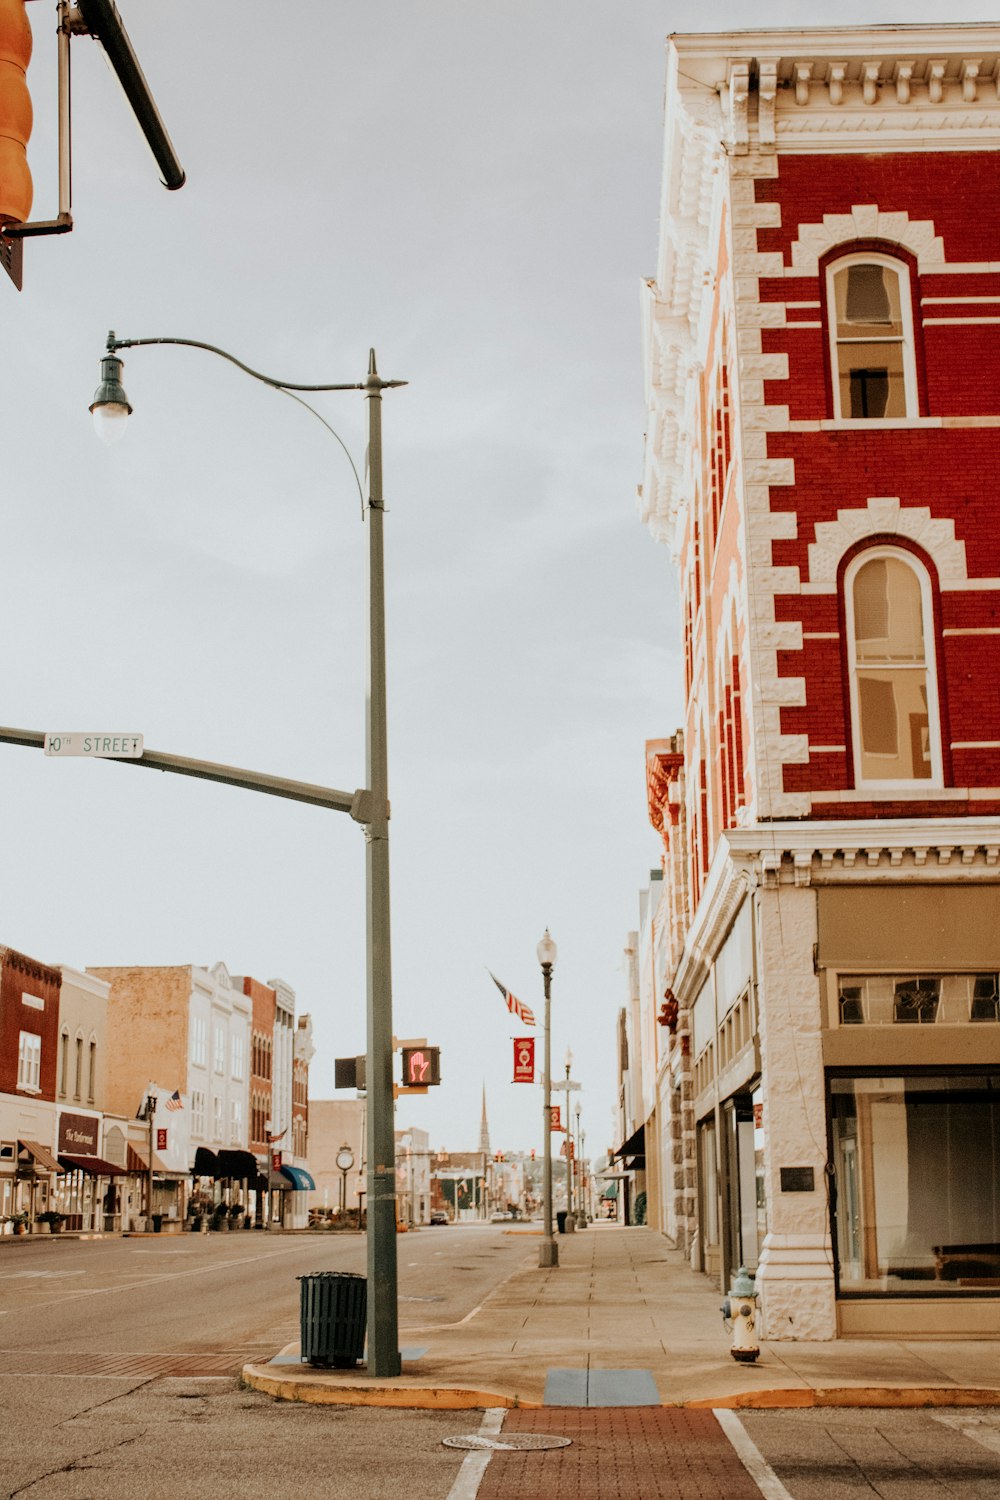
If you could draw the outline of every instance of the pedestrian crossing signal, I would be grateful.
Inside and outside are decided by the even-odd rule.
[[[404,1087],[424,1087],[440,1084],[440,1049],[436,1047],[421,1046],[402,1049],[402,1081]]]

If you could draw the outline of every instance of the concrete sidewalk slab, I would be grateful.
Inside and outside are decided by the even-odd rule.
[[[719,1309],[721,1295],[708,1278],[695,1272],[652,1229],[596,1225],[560,1241],[560,1267],[540,1269],[529,1240],[523,1265],[496,1288],[471,1318],[447,1327],[424,1321],[426,1311],[402,1305],[401,1344],[427,1346],[421,1359],[404,1363],[402,1376],[392,1382],[367,1376],[363,1370],[329,1371],[286,1362],[298,1346],[284,1350],[281,1364],[245,1366],[246,1384],[283,1399],[346,1404],[447,1408],[543,1406],[549,1372],[578,1373],[577,1385],[585,1386],[591,1372],[646,1372],[663,1405],[739,1407],[837,1405],[1000,1405],[1000,1340],[862,1340],[765,1344],[755,1365],[734,1362]]]

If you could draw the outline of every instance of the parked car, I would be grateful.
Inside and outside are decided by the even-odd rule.
[[[431,1226],[448,1225],[449,1221],[447,1213],[441,1210],[431,1211],[429,1222]]]

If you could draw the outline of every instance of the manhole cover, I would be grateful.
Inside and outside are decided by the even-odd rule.
[[[442,1440],[443,1445],[459,1449],[476,1451],[493,1450],[511,1451],[522,1450],[546,1450],[559,1448],[571,1445],[571,1440],[565,1437],[531,1433],[518,1434],[512,1433],[507,1438],[484,1436],[477,1434],[455,1437],[449,1437]]]

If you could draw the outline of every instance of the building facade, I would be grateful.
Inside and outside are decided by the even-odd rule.
[[[724,1282],[740,1263],[756,1271],[766,1338],[827,1338],[843,1333],[992,1333],[1000,1323],[1000,920],[1000,535],[994,521],[993,476],[1000,453],[1000,231],[990,187],[1000,148],[1000,27],[952,25],[672,37],[669,51],[661,238],[656,275],[644,285],[647,440],[640,513],[655,536],[669,544],[681,583],[686,715],[677,735],[646,747],[650,817],[664,840],[664,885],[653,915],[663,964],[648,1005],[659,1028],[654,1103],[661,1143],[660,1225]]]

